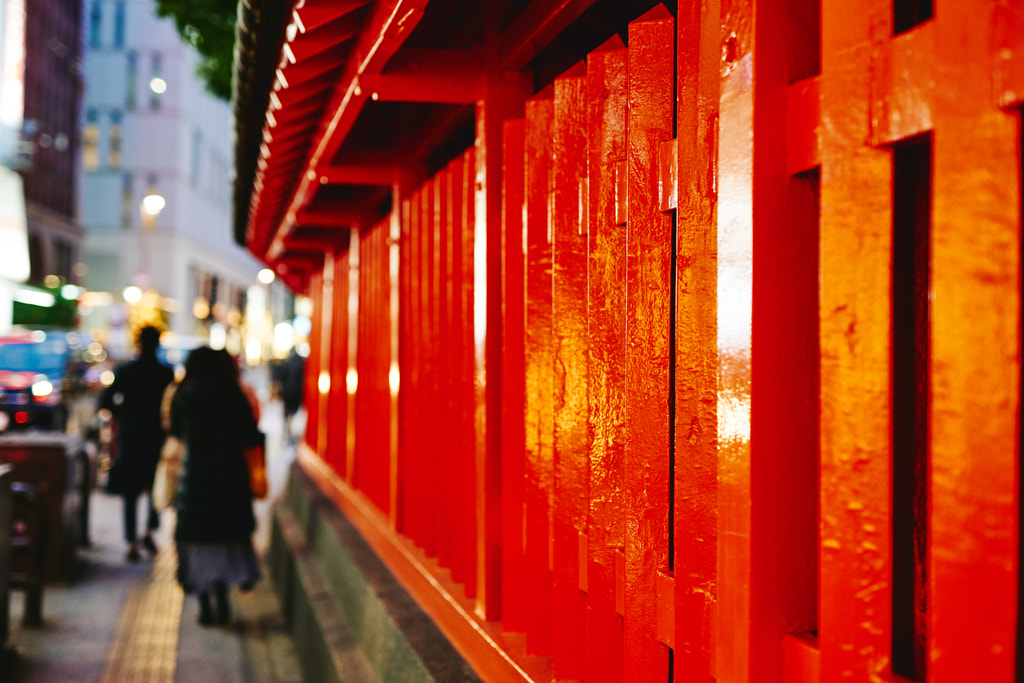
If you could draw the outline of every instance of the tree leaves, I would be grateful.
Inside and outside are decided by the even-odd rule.
[[[183,40],[196,48],[201,58],[196,72],[205,81],[207,89],[213,95],[226,101],[230,100],[235,28],[237,13],[235,0],[157,0],[157,12],[159,16],[172,18]]]

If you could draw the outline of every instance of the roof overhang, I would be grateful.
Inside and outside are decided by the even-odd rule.
[[[239,9],[234,101],[236,120],[235,238],[276,271],[294,290],[304,290],[309,273],[315,272],[326,248],[347,244],[347,232],[374,224],[388,212],[396,184],[403,193],[473,144],[475,105],[485,98],[485,64],[498,71],[532,71],[538,88],[610,36],[597,34],[619,21],[605,21],[609,16],[644,10],[618,0],[494,0],[494,6],[474,0],[298,0],[290,7],[268,0],[242,0]],[[320,249],[309,254],[309,240],[322,240]],[[491,30],[485,35],[483,14],[489,13]],[[591,32],[580,40],[579,25]],[[333,240],[331,231],[346,234]]]

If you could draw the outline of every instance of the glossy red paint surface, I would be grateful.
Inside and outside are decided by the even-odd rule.
[[[627,79],[627,51],[621,39],[615,38],[587,57],[587,94],[589,105],[588,144],[589,220],[588,309],[589,360],[588,375],[589,413],[589,506],[587,528],[587,624],[588,652],[585,678],[590,681],[620,681],[623,675],[623,623],[616,609],[615,552],[624,548],[623,475],[625,432],[626,229],[616,221],[616,168],[626,155]]]
[[[523,207],[525,183],[524,120],[505,121],[502,156],[503,160],[502,267],[503,276],[502,424],[502,623],[507,631],[518,633],[526,630],[525,530],[524,525],[526,454],[525,307],[525,265]]]
[[[678,83],[677,132],[680,193],[678,211],[676,362],[676,383],[674,572],[676,579],[674,680],[708,682],[712,677],[712,615],[718,591],[717,552],[718,541],[717,412],[718,373],[717,316],[718,133],[721,49],[720,6],[716,1],[679,8],[677,32],[677,73]]]
[[[526,102],[525,158],[526,332],[526,441],[525,521],[527,602],[526,642],[527,653],[550,655],[552,578],[551,561],[551,513],[554,478],[553,439],[554,344],[552,334],[552,275],[549,212],[551,185],[551,132],[553,113],[553,101],[548,92]]]
[[[580,590],[579,533],[586,530],[589,495],[588,426],[587,222],[586,207],[581,205],[580,183],[587,183],[587,165],[579,161],[587,159],[587,83],[585,66],[580,64],[554,81],[554,105],[553,148],[557,150],[552,169],[552,327],[554,342],[554,435],[553,578],[554,588],[553,619],[553,650],[555,675],[561,678],[577,679],[584,675],[586,648],[586,594]]]
[[[672,121],[674,114],[674,21],[665,8],[660,6],[629,26],[627,162],[628,166],[627,301],[624,487],[626,506],[625,554],[626,566],[624,681],[666,680],[668,673],[668,647],[657,641],[656,572],[669,568],[670,391],[671,333],[672,244],[673,216],[659,210],[657,154],[660,144],[673,138]]]
[[[919,544],[914,622],[924,657],[916,678],[928,682],[1014,681],[1017,618],[1020,361],[1020,121],[1020,14],[1006,3],[936,3],[935,19],[893,37],[890,2],[825,2],[817,24],[814,2],[712,1],[657,9],[629,25],[629,48],[615,37],[528,101],[492,74],[477,106],[477,144],[416,189],[396,187],[396,212],[384,223],[361,226],[357,253],[339,251],[314,269],[309,288],[317,305],[310,361],[308,443],[340,474],[338,505],[367,520],[387,511],[392,529],[365,528],[464,652],[495,655],[484,678],[791,682],[893,681],[894,596],[894,511],[908,494],[894,484],[896,402],[894,227],[894,155],[909,142],[929,141],[928,263],[913,277],[927,283],[927,328],[914,342],[928,359],[924,379],[926,507],[913,507]],[[344,331],[358,330],[356,397],[344,390]],[[491,30],[481,51],[492,66],[502,35]],[[344,409],[356,439],[339,458]],[[315,391],[320,368],[329,368],[332,381],[326,399]],[[400,391],[390,384],[396,333]],[[342,310],[352,293],[358,297],[358,316]],[[552,664],[535,678],[526,661]],[[349,267],[359,274],[356,288],[345,284]],[[550,3],[550,12],[570,12],[569,4]]]
[[[1003,30],[1000,4],[943,3],[936,11],[934,59],[941,82],[956,86],[934,89],[932,104],[934,126],[933,170],[930,458],[931,462],[929,599],[929,681],[948,683],[983,674],[987,680],[1002,682],[1019,678],[1019,642],[1018,587],[1019,530],[1021,326],[1021,231],[1021,138],[1019,113],[998,109],[990,96],[990,66],[1003,54],[993,36]],[[1012,65],[1020,72],[1024,62],[1015,52]]]
[[[821,576],[820,637],[822,681],[867,680],[888,671],[891,651],[891,531],[890,490],[891,431],[890,380],[892,175],[890,150],[867,146],[870,101],[850,96],[855,92],[870,93],[871,59],[878,45],[890,38],[890,4],[873,1],[856,9],[851,5],[824,6],[822,15],[821,266]]]

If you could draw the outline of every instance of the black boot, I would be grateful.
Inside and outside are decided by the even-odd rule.
[[[217,624],[227,624],[230,620],[230,605],[227,586],[223,583],[218,582],[215,586],[216,610]]]
[[[204,626],[212,625],[214,621],[210,598],[209,594],[205,592],[198,593],[199,609],[198,621],[199,625]]]

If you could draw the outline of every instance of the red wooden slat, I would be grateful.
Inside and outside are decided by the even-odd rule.
[[[940,4],[934,22],[936,53],[934,57],[951,86],[936,88],[932,105],[934,123],[931,336],[930,496],[929,681],[940,683],[977,678],[1003,683],[1020,679],[1019,624],[1014,608],[1019,604],[1019,533],[1021,314],[1021,138],[1019,115],[996,109],[990,95],[990,66],[1002,50],[990,36],[999,18],[998,3]]]
[[[462,512],[460,519],[462,527],[463,550],[466,554],[465,581],[467,596],[478,597],[478,549],[476,541],[480,511],[477,504],[477,484],[478,478],[476,428],[477,403],[475,382],[474,279],[475,274],[474,253],[475,238],[474,193],[476,167],[474,149],[465,152],[455,166],[459,170],[457,186],[461,200],[456,203],[461,226],[459,246],[461,267],[458,273],[460,288],[459,302],[463,322],[460,349],[460,401],[461,467],[465,484],[461,492]]]
[[[524,532],[523,524],[526,434],[525,419],[526,396],[525,377],[526,368],[525,351],[524,229],[523,216],[525,179],[524,156],[525,122],[519,119],[505,122],[502,159],[504,163],[503,176],[503,292],[502,465],[502,524],[502,574],[503,582],[502,605],[502,623],[506,631],[521,632],[526,628]]]
[[[711,2],[702,8],[695,5],[678,13],[678,102],[677,115],[679,179],[678,246],[676,353],[675,552],[674,565],[676,585],[674,672],[677,680],[706,683],[712,679],[713,609],[717,595],[717,324],[717,214],[718,131],[721,51],[720,2]]]
[[[548,93],[526,102],[525,176],[526,228],[526,416],[526,553],[527,609],[526,640],[527,652],[533,654],[549,654],[551,641],[551,612],[552,580],[549,555],[550,529],[550,497],[553,481],[552,445],[553,437],[552,377],[554,368],[551,313],[551,249],[549,241],[548,209],[551,171],[550,132],[553,115],[553,102]]]
[[[736,626],[746,624],[749,674],[766,683],[783,683],[783,641],[787,635],[817,632],[818,599],[819,376],[818,283],[819,219],[816,177],[790,178],[786,137],[776,134],[787,122],[787,86],[790,80],[787,50],[800,49],[782,40],[791,18],[785,7],[777,5],[756,13],[751,54],[738,53],[739,61],[752,59],[756,76],[748,98],[739,92],[743,86],[739,64],[725,94],[733,100],[727,109],[723,101],[723,144],[727,110],[734,137],[754,140],[748,148],[731,144],[728,162],[723,148],[720,202],[749,203],[750,212],[720,226],[719,242],[729,242],[728,261],[719,249],[723,276],[719,284],[721,311],[734,302],[728,288],[739,286],[736,276],[724,277],[726,270],[747,272],[744,285],[749,286],[749,346],[744,350],[749,386],[740,397],[749,400],[749,490],[735,492],[749,500],[748,557],[740,559],[740,565],[749,564],[747,615],[728,613]],[[753,171],[744,171],[750,182],[724,172],[745,155],[749,158]],[[730,587],[733,595],[747,589],[740,584]]]
[[[586,595],[580,591],[578,535],[586,529],[589,494],[587,354],[587,234],[580,230],[580,185],[587,177],[587,83],[585,66],[580,64],[554,81],[553,169],[552,254],[552,328],[555,347],[554,368],[554,410],[553,571],[554,601],[552,607],[554,670],[559,678],[578,678],[585,673],[586,634]]]
[[[621,681],[623,672],[623,623],[616,609],[615,552],[624,545],[623,486],[626,314],[626,229],[616,224],[616,167],[626,154],[626,88],[627,52],[621,39],[616,37],[588,56],[587,65],[589,113],[588,131],[589,233],[589,359],[590,487],[588,520],[587,617],[588,646],[586,676],[587,681]]]
[[[318,377],[321,369],[321,338],[323,307],[323,272],[311,275],[309,291],[313,309],[309,339],[309,353],[305,365],[304,405],[307,413],[306,429],[304,439],[305,443],[316,451],[318,445],[320,405],[320,396],[317,386]]]
[[[349,297],[349,253],[347,249],[335,259],[336,276],[334,288],[331,341],[331,355],[330,368],[331,386],[328,412],[331,428],[328,432],[328,448],[325,454],[325,460],[342,477],[347,477],[347,437],[349,425],[348,408],[349,399],[342,379],[347,373],[349,347],[348,343],[349,329],[348,301]]]
[[[669,400],[670,324],[672,217],[659,211],[657,164],[658,145],[673,138],[674,94],[674,21],[666,9],[659,6],[629,26],[628,89],[629,122],[627,138],[628,174],[626,437],[625,459],[626,529],[626,583],[624,672],[626,681],[666,680],[668,673],[668,647],[656,641],[656,602],[655,579],[658,571],[668,567],[669,467]]]
[[[866,146],[871,105],[862,94],[870,91],[871,56],[879,41],[887,40],[891,31],[891,2],[873,1],[859,4],[823,4],[821,102],[823,133],[821,144],[821,521],[821,597],[819,637],[823,681],[835,681],[847,670],[861,680],[888,667],[891,649],[890,456],[890,293],[892,164],[889,151]]]

